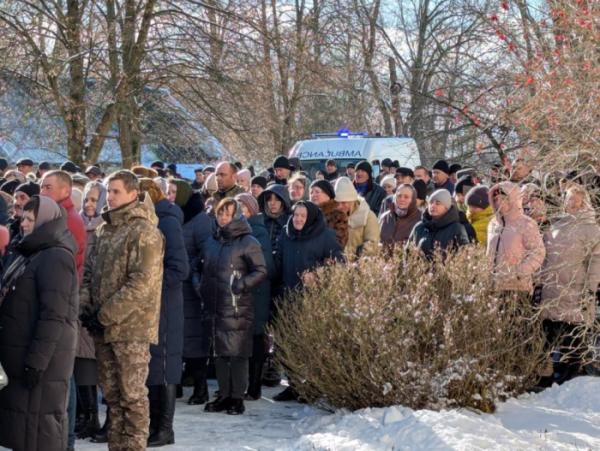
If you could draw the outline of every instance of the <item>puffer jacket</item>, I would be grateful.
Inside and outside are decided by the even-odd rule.
[[[378,221],[376,215],[374,214],[366,200],[359,196],[358,205],[356,208],[348,217],[349,236],[345,251],[346,256],[350,259],[360,256],[364,252],[370,253],[377,248],[380,238],[380,230]]]
[[[245,219],[235,219],[223,228],[219,227],[213,238],[206,243],[202,263],[202,277],[200,288],[203,301],[208,304],[214,320],[214,355],[218,357],[250,357],[252,352],[254,325],[254,303],[252,290],[267,277],[267,270],[260,243],[251,235],[252,231]],[[234,278],[241,279],[240,284],[243,288],[240,294],[234,295],[231,285]]]
[[[422,220],[415,225],[407,244],[414,244],[424,253],[426,257],[431,258],[438,247],[443,251],[450,250],[454,250],[461,246],[469,244],[469,239],[466,231],[460,221],[459,214],[456,206],[452,205],[450,209],[444,215],[439,218],[434,219],[427,210],[422,216]]]
[[[77,246],[67,228],[66,215],[44,224],[22,239],[17,247],[18,256],[4,276],[3,285],[9,288],[0,310],[0,360],[9,380],[8,385],[0,391],[0,446],[21,451],[64,451],[67,447],[68,418],[66,412],[69,381],[73,371],[77,338],[78,291],[78,277],[75,258]],[[39,383],[32,390],[25,387],[23,377],[25,365],[42,371]]]
[[[489,194],[490,204],[494,210],[494,216],[488,226],[488,232],[487,255],[493,268],[495,288],[499,291],[519,291],[531,293],[533,289],[533,277],[543,264],[546,253],[542,237],[535,221],[524,214],[523,210],[520,190],[518,186],[511,182],[501,182],[490,189]],[[506,194],[510,209],[507,214],[502,215],[494,208],[493,194],[500,189]]]
[[[594,320],[595,306],[595,294],[600,282],[600,228],[597,224],[593,210],[584,210],[575,215],[568,215],[553,224],[544,236],[544,243],[546,247],[546,257],[543,267],[541,280],[543,285],[542,294],[543,318],[575,324],[585,323],[590,324]]]
[[[487,246],[487,233],[488,225],[492,218],[494,214],[492,207],[490,206],[479,212],[473,213],[469,210],[467,212],[467,217],[473,228],[476,234],[477,242],[481,244],[485,247]]]
[[[97,315],[99,321],[105,328],[103,336],[106,343],[134,341],[157,344],[163,269],[164,240],[157,227],[158,221],[153,206],[137,200],[116,209],[104,209],[102,215],[105,221],[97,230],[97,244],[90,257],[90,263],[86,268],[80,293],[82,314]]]

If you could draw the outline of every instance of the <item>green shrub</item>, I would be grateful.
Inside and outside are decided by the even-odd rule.
[[[303,398],[324,407],[356,409],[400,404],[408,407],[438,409],[456,407],[470,407],[487,412],[494,411],[494,402],[521,393],[535,382],[543,357],[543,341],[540,323],[528,300],[518,295],[498,295],[492,292],[490,273],[483,250],[476,247],[467,247],[445,259],[439,254],[431,263],[413,252],[392,257],[377,256],[367,257],[348,265],[335,265],[318,269],[315,283],[285,299],[273,331],[280,361]]]

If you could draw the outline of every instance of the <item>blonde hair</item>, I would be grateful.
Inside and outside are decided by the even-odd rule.
[[[292,185],[294,182],[299,181],[306,187],[306,184],[307,178],[303,175],[299,173],[295,173],[288,181],[288,185]]]

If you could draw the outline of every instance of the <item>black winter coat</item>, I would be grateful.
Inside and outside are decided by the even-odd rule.
[[[182,229],[183,215],[180,208],[164,199],[155,204],[155,210],[159,219],[158,227],[165,239],[165,249],[163,261],[164,266],[161,299],[161,306],[159,326],[159,344],[150,346],[151,359],[149,365],[147,385],[180,384],[182,369],[184,312],[183,303],[182,283],[189,275],[189,265],[184,242]]]
[[[260,210],[264,215],[264,224],[269,234],[271,243],[273,249],[283,228],[287,223],[290,214],[291,204],[287,187],[284,185],[275,184],[267,187],[260,195],[257,200],[259,204]],[[267,212],[267,200],[271,194],[275,194],[283,203],[283,212],[279,217],[275,218],[271,217]]]
[[[205,303],[209,303],[209,309],[213,312],[214,324],[214,354],[218,357],[248,357],[252,356],[254,308],[252,290],[267,277],[267,270],[260,244],[251,234],[251,228],[245,219],[235,219],[224,228],[218,228],[213,238],[206,243],[202,265],[201,295]],[[238,295],[233,293],[232,284],[237,277],[241,291]]]
[[[271,279],[275,273],[275,267],[273,253],[270,238],[264,223],[263,214],[258,214],[246,219],[252,230],[252,234],[257,240],[261,246],[267,270],[267,278],[252,290],[254,298],[254,334],[257,335],[265,334],[265,327],[269,320],[271,315]]]
[[[184,313],[184,345],[183,354],[184,358],[194,358],[209,357],[212,339],[212,317],[207,305],[197,293],[193,284],[200,284],[201,261],[205,246],[216,230],[216,221],[205,212],[201,212],[183,226],[183,236],[191,271],[188,277],[183,283]]]
[[[279,240],[275,257],[277,271],[282,274],[284,289],[294,289],[302,286],[301,276],[303,272],[314,269],[324,264],[327,259],[344,261],[343,251],[336,238],[335,232],[327,226],[321,211],[317,210],[316,220],[311,224],[304,227],[300,233],[296,233],[292,225],[292,216],[289,220]]]
[[[283,185],[276,184],[268,186],[266,190],[262,192],[258,199],[260,210],[263,214],[264,224],[271,242],[272,251],[276,252],[277,243],[283,229],[287,223],[290,216],[291,204],[287,187]],[[275,218],[271,217],[266,211],[268,197],[273,192],[283,203],[284,207],[284,211],[279,217]],[[271,298],[273,299],[283,295],[283,285],[280,272],[278,270],[271,279]]]
[[[432,218],[428,211],[424,211],[422,220],[416,224],[409,238],[409,242],[417,246],[429,258],[433,256],[436,247],[440,247],[442,250],[455,249],[463,245],[469,244],[469,239],[464,227],[460,222],[458,211],[454,204],[446,214],[440,218],[436,220]]]
[[[380,214],[381,207],[387,195],[384,189],[380,185],[373,183],[371,189],[366,193],[364,197],[369,205],[370,209],[374,212],[376,216]]]
[[[76,245],[68,229],[65,216],[42,225],[21,241],[17,247],[18,255],[12,267],[8,269],[3,281],[9,289],[0,308],[0,360],[9,378],[9,385],[0,392],[0,445],[17,450],[65,451],[67,444],[68,421],[66,412],[69,381],[73,371],[77,340],[78,308],[78,275],[75,262]],[[40,381],[31,391],[25,387],[22,380],[25,366],[43,370]],[[22,275],[11,282],[8,274],[17,266],[21,267]]]

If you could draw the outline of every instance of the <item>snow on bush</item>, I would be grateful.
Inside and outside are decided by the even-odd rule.
[[[392,257],[370,256],[348,265],[336,265],[320,268],[315,283],[283,300],[274,329],[279,358],[302,398],[325,407],[356,409],[400,404],[414,409],[468,407],[491,413],[496,402],[521,393],[536,381],[543,357],[543,341],[540,323],[528,300],[518,295],[499,295],[492,291],[490,272],[483,250],[477,247],[467,247],[445,258],[439,255],[431,262],[414,253],[401,253]]]

